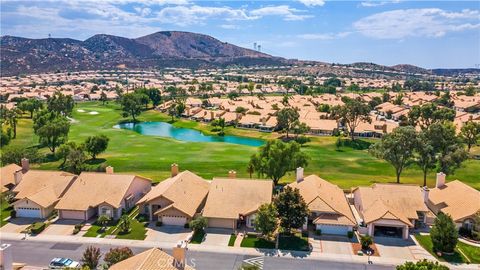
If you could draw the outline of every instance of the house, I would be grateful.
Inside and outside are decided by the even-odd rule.
[[[194,218],[196,214],[199,214],[205,203],[209,188],[209,182],[189,171],[184,171],[178,174],[178,165],[173,163],[171,167],[172,173],[171,177],[161,182],[150,190],[143,198],[139,200],[137,204],[143,213],[149,216],[150,220],[156,220],[160,221],[165,225],[172,225],[183,226]]]
[[[107,167],[107,173],[82,172],[77,179],[54,208],[59,211],[59,217],[62,219],[68,219],[87,220],[96,215],[106,215],[113,219],[117,219],[121,217],[123,211],[127,211],[135,206],[136,202],[151,190],[151,180],[139,176],[127,174],[115,174],[112,167]]]
[[[425,200],[427,205],[434,214],[442,212],[451,216],[458,228],[463,227],[469,229],[471,229],[474,222],[474,215],[480,211],[480,191],[477,190],[457,180],[445,183],[445,174],[439,172],[437,175],[435,188],[430,190],[426,189],[425,192]]]
[[[363,220],[363,225],[367,226],[367,231],[369,235],[376,236],[394,236],[408,239],[409,235],[409,230],[417,226],[421,226],[425,223],[427,214],[429,211],[424,202],[422,190],[419,186],[402,184],[377,184],[370,187],[359,187],[353,190],[355,207]]]
[[[326,234],[347,235],[348,231],[353,231],[353,228],[356,224],[355,219],[342,189],[335,185],[315,175],[311,175],[303,178],[303,168],[297,168],[297,181],[290,184],[288,186],[298,189],[305,202],[307,203],[309,211],[308,221],[315,225],[315,230],[321,230],[322,234]],[[307,229],[307,224],[306,222],[303,229]]]
[[[185,263],[185,249],[180,247],[175,247],[173,250],[173,256],[170,255],[158,248],[152,248],[144,251],[131,257],[121,261],[109,267],[110,270],[126,270],[124,269],[134,270],[194,270],[194,268]]]
[[[29,170],[25,173],[17,173],[17,176],[21,178],[18,185],[12,190],[15,194],[13,205],[17,217],[40,218],[47,218],[52,212],[55,206],[78,176],[66,172],[33,170]]]
[[[1,192],[6,192],[4,191],[12,190],[22,179],[22,175],[28,171],[29,169],[29,160],[25,158],[21,158],[21,165],[23,166],[17,166],[19,165],[13,163],[2,167],[0,169],[0,174]]]
[[[235,172],[230,172],[230,179],[222,178],[215,178],[211,181],[209,192],[202,215],[208,219],[208,226],[216,228],[225,228],[234,230],[244,225],[248,228],[252,228],[254,225],[255,214],[261,204],[271,203],[272,199],[273,186],[273,182],[269,180],[234,179]]]

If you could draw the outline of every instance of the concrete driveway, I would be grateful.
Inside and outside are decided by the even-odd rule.
[[[158,241],[176,243],[187,239],[191,232],[191,229],[186,229],[181,226],[165,226],[157,227],[154,223],[150,223],[147,229],[146,237],[145,241]]]
[[[232,230],[228,229],[221,229],[207,228],[206,231],[205,241],[201,244],[219,246],[228,246],[228,243],[232,233]]]
[[[61,219],[63,220],[58,220],[50,224],[42,233],[42,234],[49,235],[71,235],[73,234],[74,226],[82,221],[76,220],[65,220]]]
[[[412,248],[413,250],[416,246],[414,241],[410,239],[406,240],[400,238],[388,237],[383,237],[375,236],[374,239],[375,244],[381,257],[388,257],[404,259],[409,260],[415,259],[412,253]]]
[[[321,249],[321,252],[326,253],[342,254],[347,255],[352,255],[353,253],[352,245],[350,239],[344,236],[327,235],[323,235],[319,237]]]
[[[44,221],[43,219],[27,218],[15,218],[13,219],[9,219],[7,223],[3,226],[0,228],[0,232],[13,233],[20,233],[23,231],[33,223],[36,222],[40,222]]]

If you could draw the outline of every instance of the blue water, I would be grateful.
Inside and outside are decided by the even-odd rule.
[[[244,145],[257,147],[264,144],[263,140],[251,138],[228,135],[222,136],[216,136],[206,135],[199,131],[187,128],[179,128],[165,122],[142,122],[137,124],[129,123],[122,123],[113,127],[118,128],[132,130],[141,134],[145,135],[167,137],[182,141],[195,142],[220,142]]]

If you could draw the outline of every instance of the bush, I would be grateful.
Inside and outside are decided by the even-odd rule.
[[[425,260],[418,261],[415,263],[411,262],[407,262],[403,264],[396,267],[396,270],[417,270],[415,269],[421,270],[446,270],[450,269],[446,266],[442,265],[437,262],[427,261],[429,260],[423,259]]]
[[[308,142],[310,142],[310,138],[309,138],[305,136],[300,136],[296,138],[295,141],[300,144],[302,145]]]
[[[197,218],[191,221],[190,221],[189,225],[192,230],[196,232],[204,229],[208,224],[207,218],[203,217],[197,217]]]
[[[16,211],[14,210],[13,209],[10,213],[10,218],[14,219],[15,217],[16,219]]]
[[[122,247],[124,248],[112,248],[105,254],[104,259],[108,266],[111,266],[119,262],[129,258],[133,256],[133,253],[131,249],[127,247]]]
[[[316,235],[322,235],[322,233],[321,229],[317,229],[315,232]]]
[[[371,236],[369,235],[364,235],[366,236],[361,236],[360,240],[362,248],[362,249],[367,250],[365,249],[369,249],[370,245],[373,244],[373,240]]]
[[[80,232],[80,228],[75,227],[73,231],[74,236],[75,235],[79,233]]]
[[[349,231],[347,232],[347,236],[349,239],[353,238],[354,234],[353,231]]]
[[[460,227],[459,229],[459,233],[460,235],[465,237],[470,238],[472,237],[472,230],[464,227]]]
[[[434,224],[430,232],[431,237],[434,251],[437,252],[437,251],[450,253],[453,252],[457,244],[458,238],[458,233],[455,224],[450,216],[440,212],[435,220]]]
[[[38,234],[40,233],[45,229],[46,225],[45,223],[41,222],[36,222],[31,225],[30,230],[32,234]]]
[[[139,214],[136,218],[136,220],[140,222],[140,223],[147,222],[148,220],[148,216],[144,214]]]
[[[162,221],[158,221],[154,224],[158,227],[159,227],[163,226],[163,222]]]
[[[188,229],[190,227],[189,224],[190,223],[186,223],[185,225],[184,223],[184,228]]]

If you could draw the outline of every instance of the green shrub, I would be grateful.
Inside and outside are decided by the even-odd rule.
[[[315,232],[316,235],[322,235],[322,233],[321,229],[317,229]]]
[[[347,233],[347,237],[351,239],[351,237],[352,239],[354,235],[353,231],[348,231]]]
[[[30,230],[32,234],[38,234],[40,233],[45,229],[46,225],[45,223],[41,222],[36,222],[31,225]]]
[[[75,227],[73,231],[74,236],[75,235],[79,233],[80,232],[80,228]]]
[[[373,240],[371,236],[369,235],[364,235],[366,236],[361,236],[360,240],[362,248],[363,249],[368,249],[373,242]]]
[[[184,228],[188,229],[190,227],[189,224],[190,223],[185,223],[184,226]]]
[[[10,213],[10,218],[14,219],[15,217],[16,219],[16,211],[14,210],[13,209]]]
[[[136,218],[137,221],[141,222],[141,223],[149,221],[148,220],[148,216],[144,214],[139,214]]]
[[[162,221],[158,221],[154,224],[158,227],[160,227],[164,224],[163,223]]]

